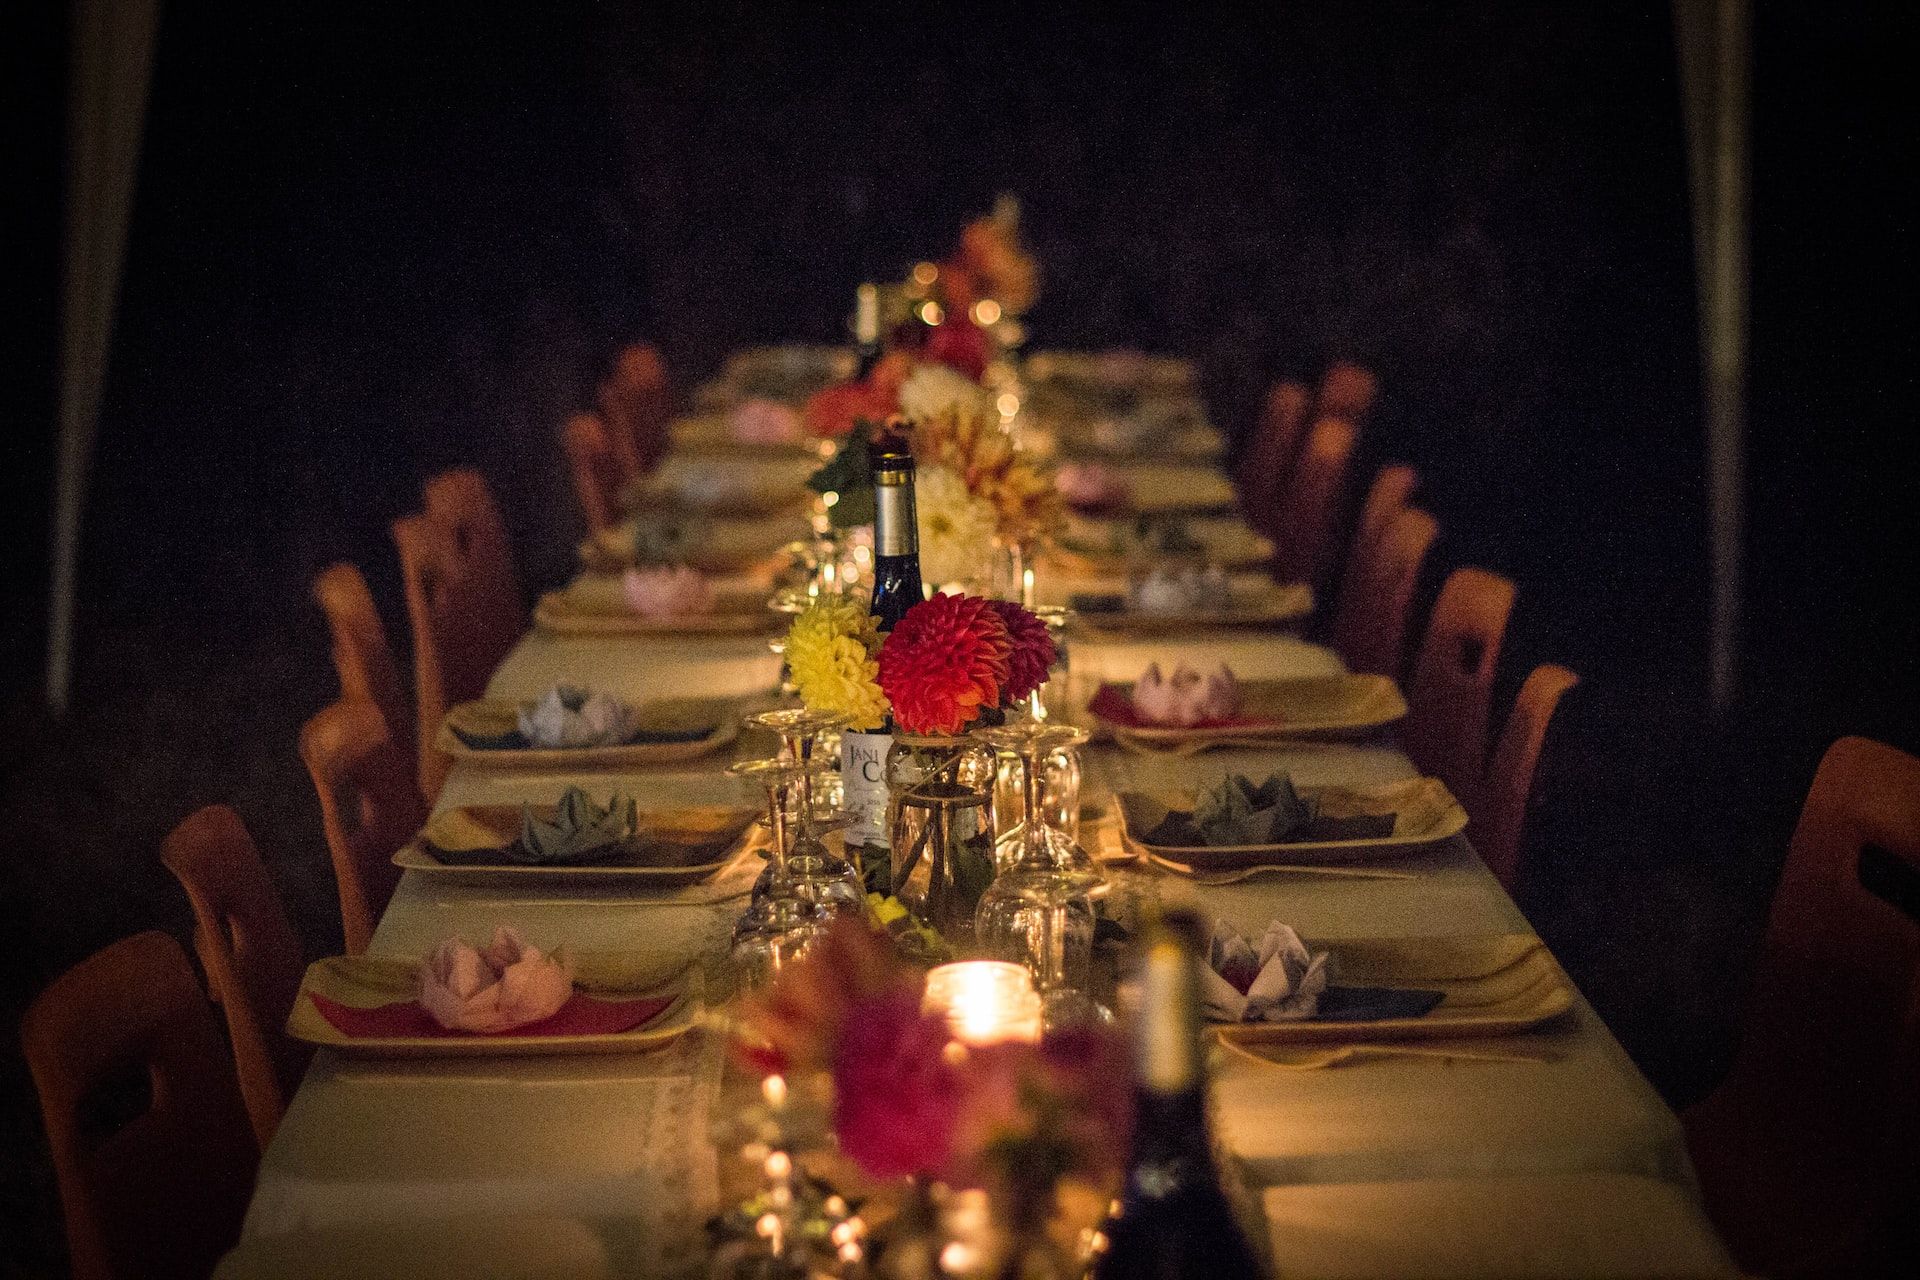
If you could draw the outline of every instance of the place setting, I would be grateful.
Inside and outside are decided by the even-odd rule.
[[[694,697],[656,698],[633,704],[608,692],[562,683],[531,700],[482,699],[450,707],[435,739],[435,747],[456,761],[492,769],[594,769],[617,770],[691,761],[721,750],[739,734],[736,700]]]
[[[1125,749],[1148,755],[1189,756],[1220,747],[1262,747],[1297,740],[1319,741],[1351,739],[1371,734],[1404,718],[1409,708],[1396,683],[1388,677],[1368,674],[1241,680],[1224,663],[1205,673],[1176,659],[1167,670],[1154,661],[1133,681],[1103,682],[1088,700],[1087,712],[1099,730]]]

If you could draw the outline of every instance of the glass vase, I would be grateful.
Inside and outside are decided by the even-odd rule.
[[[970,937],[975,909],[993,875],[994,824],[992,810],[993,759],[989,749],[967,738],[896,734],[888,754],[887,767],[893,891],[908,908],[949,939]]]

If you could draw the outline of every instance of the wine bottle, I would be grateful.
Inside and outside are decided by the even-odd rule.
[[[1222,1190],[1211,1151],[1206,1111],[1206,1085],[1200,1029],[1198,922],[1186,912],[1169,912],[1162,922],[1145,930],[1139,975],[1140,999],[1133,1026],[1136,1084],[1134,1136],[1120,1212],[1106,1227],[1108,1246],[1095,1268],[1095,1280],[1235,1280],[1264,1274]]]
[[[864,381],[882,355],[880,324],[879,292],[876,284],[869,282],[859,285],[856,292],[856,308],[852,323],[857,355],[856,378]]]
[[[869,610],[882,634],[890,632],[911,606],[924,598],[917,548],[917,518],[914,497],[914,461],[905,439],[892,430],[883,432],[869,447],[875,500],[874,551],[874,586]],[[894,728],[890,719],[876,732],[842,732],[841,765],[844,805],[852,819],[843,836],[849,848],[858,848],[860,864],[869,892],[891,893],[891,842],[887,763]]]

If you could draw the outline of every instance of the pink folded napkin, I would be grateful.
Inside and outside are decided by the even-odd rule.
[[[1294,928],[1274,920],[1256,945],[1229,927],[1216,921],[1209,949],[1209,967],[1202,977],[1202,996],[1208,1018],[1218,1021],[1291,1021],[1314,1017],[1329,983],[1328,952],[1310,952]]]
[[[1124,477],[1114,469],[1099,463],[1065,463],[1058,468],[1056,475],[1057,488],[1067,505],[1078,510],[1110,510],[1125,507],[1131,499],[1131,488]]]
[[[448,1029],[492,1033],[547,1019],[556,1013],[573,994],[571,957],[564,948],[551,957],[529,944],[512,928],[497,927],[492,942],[483,952],[456,938],[446,939],[423,964],[418,975],[418,1004],[441,1025]]]
[[[791,407],[769,399],[755,397],[743,401],[732,410],[729,416],[729,426],[733,438],[740,443],[772,445],[796,443],[803,438],[804,430],[799,413]]]
[[[649,569],[628,569],[623,576],[623,592],[629,608],[637,615],[653,618],[683,617],[711,613],[715,604],[712,585],[700,571],[686,566],[669,566]]]
[[[1214,673],[1204,675],[1182,662],[1175,665],[1172,676],[1164,676],[1156,661],[1134,683],[1129,700],[1134,719],[1141,725],[1186,727],[1222,725],[1240,722],[1241,696],[1237,679],[1224,663]]]

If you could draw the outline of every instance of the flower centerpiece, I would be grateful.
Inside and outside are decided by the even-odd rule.
[[[1061,1221],[1064,1204],[1103,1206],[1121,1174],[1131,1123],[1130,1059],[1119,1033],[1105,1025],[1051,1033],[1042,1040],[1008,1039],[985,1044],[959,1042],[940,1012],[922,1007],[926,975],[901,957],[883,934],[844,917],[771,987],[745,1003],[735,1050],[749,1068],[786,1077],[824,1075],[831,1080],[831,1123],[841,1153],[871,1179],[912,1179],[922,1195],[935,1183],[985,1192],[1000,1233],[995,1246],[1008,1261],[1045,1244],[1050,1227],[1065,1227],[1062,1252],[1071,1251],[1075,1228],[1096,1223]],[[928,1230],[930,1223],[903,1215],[913,1229]]]

